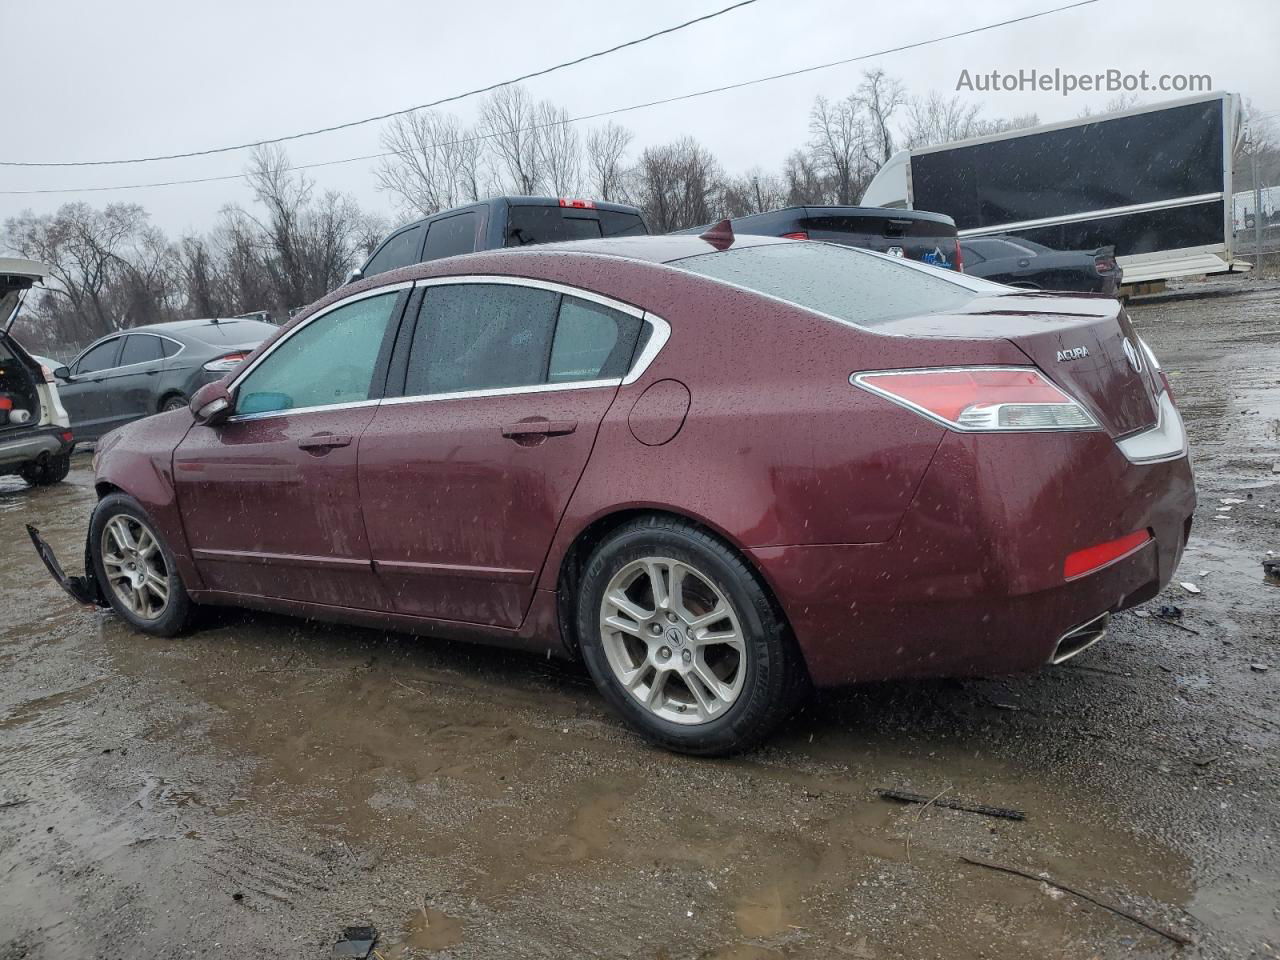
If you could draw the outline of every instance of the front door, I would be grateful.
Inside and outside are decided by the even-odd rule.
[[[112,405],[109,378],[117,364],[124,337],[114,336],[93,345],[72,362],[69,368],[70,379],[58,384],[59,397],[70,418],[75,439],[84,441],[95,440],[115,426],[115,411]]]
[[[385,608],[384,595],[374,575],[359,506],[356,455],[360,438],[375,413],[385,380],[385,361],[407,291],[395,289],[360,295],[325,311],[284,337],[232,383],[236,412],[226,421],[214,426],[195,425],[174,453],[174,474],[178,500],[194,562],[208,588],[230,593],[367,609]]]
[[[508,283],[448,283],[426,287],[414,327],[406,323],[397,352],[405,367],[402,396],[384,400],[360,441],[359,486],[374,567],[398,613],[513,628],[521,624],[555,531],[587,462],[599,426],[632,359],[642,325],[641,316],[575,296],[515,281]]]

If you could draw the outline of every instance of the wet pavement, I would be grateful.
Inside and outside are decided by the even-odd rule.
[[[1261,561],[1280,546],[1280,284],[1251,281],[1242,296],[1135,307],[1135,321],[1169,372],[1192,435],[1201,503],[1178,582],[1140,612],[1120,615],[1107,639],[1066,666],[1023,677],[883,684],[818,697],[761,750],[726,762],[680,758],[642,745],[609,713],[580,668],[523,654],[246,613],[218,612],[187,639],[161,640],[133,633],[112,616],[78,610],[44,574],[22,528],[33,521],[65,559],[79,557],[93,497],[87,457],[79,457],[67,483],[39,491],[0,481],[0,958],[221,956],[327,957],[342,927],[370,921],[381,929],[380,957],[856,958],[1280,957],[1280,589],[1264,582]],[[878,786],[1023,810],[1023,822],[879,799]],[[1196,942],[1188,948],[1058,887],[962,862],[962,855],[1041,874]],[[1153,616],[1164,603],[1184,610],[1177,627]]]

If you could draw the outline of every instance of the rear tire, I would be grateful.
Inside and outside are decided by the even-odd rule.
[[[169,412],[180,409],[188,405],[188,401],[186,397],[179,393],[170,395],[163,400],[160,406],[160,412]]]
[[[23,480],[32,486],[46,486],[63,481],[68,474],[70,467],[70,454],[55,454],[27,464],[22,465],[19,469],[19,474]]]
[[[91,517],[89,539],[94,572],[102,593],[119,616],[141,632],[169,637],[181,634],[191,623],[194,607],[180,578],[171,551],[156,532],[156,526],[139,503],[127,494],[113,493],[100,500]]]
[[[792,711],[807,686],[807,673],[786,625],[754,571],[726,544],[693,524],[674,518],[652,516],[623,525],[595,549],[583,573],[575,602],[577,634],[586,665],[600,691],[615,710],[647,740],[673,751],[700,756],[726,755],[748,749],[770,734]]]

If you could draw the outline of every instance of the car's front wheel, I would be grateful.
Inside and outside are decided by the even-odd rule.
[[[754,572],[726,544],[697,527],[677,519],[655,516],[624,525],[596,548],[582,576],[577,599],[577,632],[585,662],[603,696],[646,738],[671,750],[698,755],[720,755],[749,748],[771,732],[794,707],[807,678],[786,626]]]
[[[156,531],[154,523],[135,499],[123,493],[113,493],[103,498],[96,507],[90,522],[90,542],[95,574],[104,594],[117,614],[141,631],[162,636],[176,636],[190,624],[193,606],[179,575],[172,554]]]

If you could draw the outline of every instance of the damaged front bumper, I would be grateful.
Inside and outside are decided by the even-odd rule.
[[[26,529],[39,556],[50,573],[62,588],[77,602],[85,606],[105,607],[109,605],[95,576],[87,538],[85,552],[85,576],[69,576],[64,572],[51,547],[43,540],[37,528],[27,523]]]

